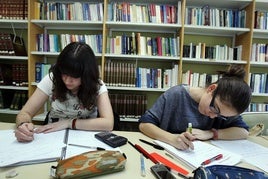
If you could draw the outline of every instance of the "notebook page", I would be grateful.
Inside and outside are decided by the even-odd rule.
[[[65,145],[63,141],[65,133],[65,130],[44,134],[43,133],[39,134],[34,134],[34,141],[25,143],[18,142],[16,138],[13,130],[0,130],[0,167],[12,165],[20,165],[21,163],[26,164],[36,163],[40,163],[48,161],[54,161],[61,156],[61,150]]]
[[[242,140],[226,141],[218,140],[216,141],[212,141],[213,144],[225,150],[231,151],[231,152],[239,154],[243,157],[243,160],[265,171],[268,171],[268,148],[262,146],[253,142],[246,140]]]
[[[95,138],[95,134],[100,132],[98,131],[92,131],[74,130],[69,130],[66,152],[65,158],[68,158],[85,152],[97,150],[95,149],[85,148],[83,147],[73,146],[67,145],[69,144],[75,144],[87,146],[98,147],[104,148],[106,150],[121,151],[119,147],[115,148],[111,147],[108,145]]]
[[[179,150],[172,146],[168,144],[161,141],[155,140],[154,141],[155,143],[165,148],[165,150],[169,152],[179,159],[183,161],[190,166],[194,168],[198,168],[201,164],[203,162],[206,160],[216,156],[216,155],[221,154],[223,155],[223,158],[219,160],[213,162],[208,165],[214,165],[218,164],[223,165],[234,165],[240,162],[241,160],[241,156],[228,151],[224,150],[205,142],[199,141],[195,141],[193,142],[194,146],[194,150]]]

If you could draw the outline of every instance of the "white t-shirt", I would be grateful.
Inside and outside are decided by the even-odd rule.
[[[64,119],[71,119],[75,118],[82,119],[95,118],[97,115],[97,108],[95,105],[90,111],[83,107],[83,105],[81,104],[76,96],[69,94],[67,94],[67,100],[61,103],[58,99],[54,100],[52,98],[52,91],[53,83],[49,76],[50,75],[46,75],[40,82],[37,86],[38,88],[48,95],[51,103],[50,113],[49,116],[49,121],[47,122],[52,122],[52,118],[57,118],[61,120]],[[101,81],[102,86],[101,84],[98,94],[99,95],[103,93],[107,92],[107,88],[103,81]],[[54,75],[50,74],[51,78],[52,77]]]

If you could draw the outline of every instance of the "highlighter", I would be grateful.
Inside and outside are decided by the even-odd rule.
[[[188,123],[188,126],[187,131],[192,134],[192,123]]]

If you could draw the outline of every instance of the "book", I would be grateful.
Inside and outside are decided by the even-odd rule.
[[[195,141],[193,142],[194,146],[194,150],[189,150],[191,149],[185,150],[180,150],[164,142],[158,140],[154,140],[155,143],[165,148],[165,150],[172,154],[175,157],[180,160],[181,160],[187,164],[194,169],[198,168],[201,164],[203,162],[219,154],[223,154],[223,158],[219,160],[213,162],[207,165],[235,165],[241,161],[242,160],[242,156],[217,147],[206,142],[200,141]]]

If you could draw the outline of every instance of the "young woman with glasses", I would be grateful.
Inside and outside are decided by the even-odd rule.
[[[227,71],[219,71],[220,76],[219,80],[209,85],[205,88],[191,87],[184,85],[180,85],[172,87],[160,96],[152,107],[143,114],[139,121],[139,128],[141,132],[150,137],[170,144],[179,149],[184,150],[189,148],[194,149],[192,141],[196,139],[201,140],[217,139],[228,140],[243,139],[248,136],[248,127],[240,115],[243,112],[247,109],[251,99],[251,90],[247,83],[244,81],[245,71],[241,66],[235,65],[231,65]],[[191,133],[186,131],[189,123],[192,123],[192,128]]]

